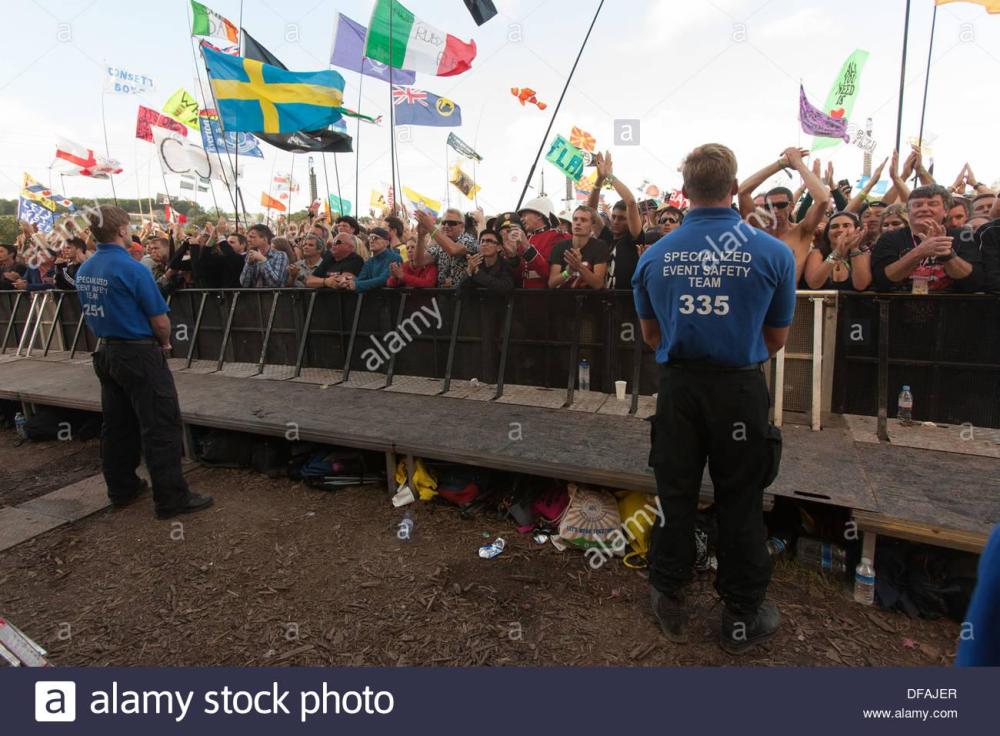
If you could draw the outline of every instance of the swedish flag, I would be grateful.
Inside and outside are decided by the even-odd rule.
[[[208,73],[225,131],[232,132],[289,133],[301,130],[319,130],[337,122],[341,117],[341,107],[343,100],[344,78],[334,70],[311,72],[292,72],[251,59],[231,56],[202,46]]]

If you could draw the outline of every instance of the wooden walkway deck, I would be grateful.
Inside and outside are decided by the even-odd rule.
[[[376,388],[360,373],[349,384],[331,385],[337,376],[306,376],[292,381],[283,373],[251,378],[176,369],[175,374],[183,420],[190,424],[282,437],[292,428],[305,440],[528,473],[617,488],[655,491],[654,479],[647,463],[650,424],[642,418],[653,412],[652,400],[644,397],[636,417],[613,397],[585,393],[568,409],[542,389],[508,386],[502,402],[492,401],[490,387],[481,385],[456,386],[455,396],[434,396],[427,379],[397,377],[391,389]],[[1000,520],[1000,459],[933,449],[878,444],[867,441],[865,419],[829,415],[820,433],[785,419],[782,470],[769,495],[821,502],[853,510],[863,529],[911,538],[962,549],[981,549],[992,526]],[[18,359],[0,357],[0,398],[100,411],[99,384],[87,359],[73,361]],[[707,476],[702,491],[711,498]]]

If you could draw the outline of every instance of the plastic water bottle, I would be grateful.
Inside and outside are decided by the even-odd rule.
[[[787,548],[787,542],[783,539],[776,537],[771,537],[765,542],[770,556],[774,558],[782,557]]]
[[[408,541],[412,539],[414,523],[411,513],[408,510],[398,526],[397,537],[402,541]]]
[[[908,426],[912,424],[912,415],[913,397],[909,385],[903,385],[898,398],[898,412],[897,417],[902,424]]]
[[[870,606],[874,604],[875,582],[875,572],[871,560],[863,556],[855,571],[854,600],[860,604]]]
[[[579,390],[584,391],[590,391],[590,362],[585,358],[579,361],[578,370],[578,378]]]
[[[17,436],[22,439],[27,439],[27,434],[25,430],[25,426],[27,420],[23,413],[19,411],[16,413],[14,421]]]
[[[824,572],[845,573],[847,569],[846,564],[846,551],[840,546],[801,536],[796,542],[796,558],[805,566]]]

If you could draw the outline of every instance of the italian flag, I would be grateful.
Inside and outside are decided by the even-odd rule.
[[[203,36],[219,38],[227,38],[231,43],[239,44],[239,29],[232,22],[198,2],[191,0],[192,11],[193,15],[192,30],[192,36]]]
[[[440,76],[453,76],[469,70],[476,55],[475,41],[464,42],[452,35],[444,32],[418,18],[396,0],[377,0],[369,25],[364,55],[373,60],[398,68]]]

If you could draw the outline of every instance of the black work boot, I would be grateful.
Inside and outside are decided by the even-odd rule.
[[[780,626],[780,615],[775,605],[765,601],[754,615],[742,615],[734,613],[727,607],[723,610],[721,633],[721,647],[728,653],[736,655],[744,653],[756,645],[764,642],[771,638]]]
[[[182,514],[192,513],[206,509],[214,503],[213,497],[192,492],[184,503],[179,506],[160,509],[156,509],[156,517],[160,520],[166,520]]]
[[[672,642],[682,644],[687,643],[688,639],[686,629],[688,618],[684,594],[680,592],[669,594],[664,593],[651,586],[650,591],[652,610],[665,636]]]

